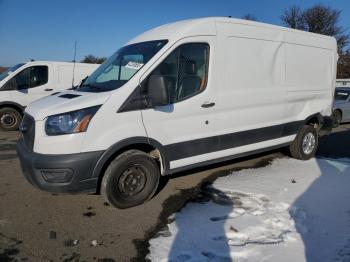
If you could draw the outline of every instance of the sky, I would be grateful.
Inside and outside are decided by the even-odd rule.
[[[32,59],[39,60],[72,61],[74,56],[74,42],[77,41],[77,61],[82,60],[85,55],[92,54],[98,56],[108,57],[133,37],[147,30],[166,23],[184,19],[214,16],[230,16],[239,18],[249,13],[254,15],[258,21],[274,24],[281,25],[280,18],[286,8],[295,5],[306,8],[318,3],[329,5],[342,11],[340,24],[347,29],[350,35],[350,0],[292,0],[288,1],[276,0],[178,0],[169,1],[165,0],[126,0],[122,1],[114,0],[58,0],[54,1],[42,0],[0,0],[0,66],[9,66]]]

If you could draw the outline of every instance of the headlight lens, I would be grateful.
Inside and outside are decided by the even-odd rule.
[[[50,116],[46,119],[45,130],[47,135],[59,135],[77,133],[84,132],[86,131],[91,120],[94,115],[100,107],[100,106],[96,106],[69,112]]]

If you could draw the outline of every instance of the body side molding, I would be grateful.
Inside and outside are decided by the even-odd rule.
[[[193,165],[176,168],[170,170],[170,162],[176,160],[185,158],[214,152],[248,145],[289,136],[297,134],[300,128],[311,119],[315,117],[320,121],[321,128],[324,122],[324,117],[320,114],[315,114],[303,120],[277,125],[248,130],[217,136],[203,138],[166,145],[164,145],[152,138],[142,137],[133,137],[122,140],[109,147],[102,155],[95,166],[92,177],[93,178],[99,177],[107,161],[117,152],[126,147],[139,144],[149,145],[159,150],[162,157],[162,162],[164,169],[164,175],[187,169],[203,165],[241,157],[274,149],[288,145],[289,143],[260,149],[250,152],[221,158],[193,164]]]
[[[243,153],[232,155],[225,157],[215,159],[203,162],[196,163],[188,166],[185,166],[169,170],[169,174],[170,174],[183,171],[200,167],[215,164],[221,162],[232,160],[239,158],[242,158],[251,155],[253,155],[265,152],[291,145],[289,144],[291,143],[284,143],[278,145],[260,149],[255,150]]]

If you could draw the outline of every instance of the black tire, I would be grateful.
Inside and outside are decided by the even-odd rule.
[[[19,113],[16,109],[9,107],[5,107],[0,109],[0,128],[7,131],[13,131],[18,129],[20,124],[22,120],[22,116],[20,112]]]
[[[339,110],[335,110],[333,113],[333,127],[337,127],[341,124],[342,118],[342,112]]]
[[[307,160],[311,158],[315,155],[318,145],[318,133],[316,129],[313,126],[309,125],[304,125],[299,131],[295,139],[291,145],[289,147],[289,151],[291,156],[294,158],[302,160]],[[309,147],[308,148],[309,143],[303,143],[306,141],[304,140],[309,141],[306,137],[311,138],[310,141],[311,145],[313,144],[312,142],[312,136],[314,139],[314,145]],[[305,148],[307,148],[310,150],[305,150]]]
[[[103,177],[101,185],[101,192],[107,202],[116,207],[122,209],[139,205],[149,200],[154,194],[159,184],[160,172],[157,162],[150,155],[138,150],[129,150],[116,157],[108,166]]]

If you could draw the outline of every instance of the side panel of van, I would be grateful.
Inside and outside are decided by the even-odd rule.
[[[221,129],[224,134],[228,134],[238,132],[244,130],[252,130],[263,127],[270,127],[279,125],[285,122],[283,118],[284,110],[284,98],[285,92],[283,87],[284,69],[284,50],[281,42],[248,38],[234,37],[227,35],[227,38],[222,40],[222,49],[225,50],[225,85],[218,87],[222,103],[222,108],[218,108],[225,113],[221,119]],[[282,130],[276,130],[282,137]],[[273,136],[270,138],[279,138]]]
[[[169,105],[167,110],[158,109],[144,110],[143,115],[146,129],[150,137],[162,138],[166,149],[170,164],[170,169],[173,169],[209,160],[226,157],[233,154],[251,151],[286,143],[293,140],[298,126],[294,123],[284,123],[284,108],[285,91],[283,86],[285,61],[283,42],[255,38],[254,32],[248,37],[245,28],[236,27],[232,29],[232,24],[218,25],[218,36],[211,42],[208,82],[207,88],[203,93],[181,102]],[[200,103],[215,102],[215,107],[203,110]],[[270,35],[274,32],[261,33],[280,40],[280,32],[275,32],[276,36]],[[243,38],[236,35],[240,32],[245,34]],[[176,124],[177,128],[168,128]],[[207,126],[202,124],[208,120]]]
[[[58,91],[66,89],[72,87],[73,71],[73,67],[70,65],[57,65],[57,74],[56,72],[57,78],[57,84],[56,82],[57,89]]]
[[[268,28],[257,28],[256,26],[227,23],[217,23],[217,35],[215,43],[215,49],[211,47],[211,59],[207,90],[199,95],[179,103],[169,105],[166,109],[146,110],[143,113],[146,129],[150,137],[162,138],[167,143],[165,147],[170,160],[170,169],[174,169],[213,159],[223,158],[236,154],[254,151],[270,147],[287,144],[293,141],[299,129],[303,124],[305,119],[313,114],[324,113],[324,108],[329,108],[332,82],[332,51],[328,49],[328,43],[322,48],[285,43],[285,31]],[[215,101],[216,106],[211,110],[198,110],[200,100]],[[200,122],[206,119],[213,124],[203,128]],[[320,62],[314,68],[310,68],[312,59]],[[181,128],[169,128],[173,123]],[[316,78],[320,71],[324,76]],[[313,38],[308,43],[315,43]],[[168,116],[163,112],[169,112]]]
[[[285,80],[286,96],[286,109],[285,118],[290,121],[304,119],[309,116],[316,113],[321,113],[324,115],[331,115],[332,99],[334,91],[332,87],[334,79],[333,65],[334,57],[333,51],[328,49],[301,45],[292,43],[285,43],[286,63],[286,76]]]

